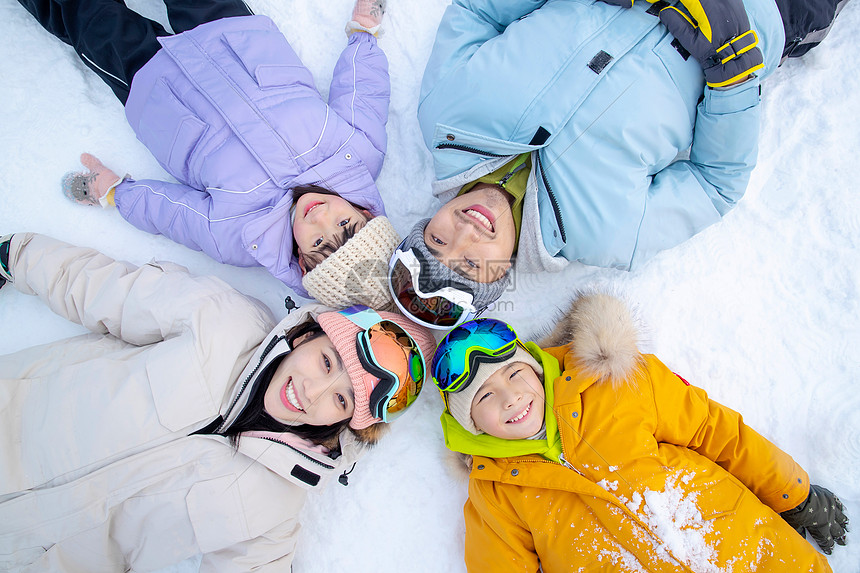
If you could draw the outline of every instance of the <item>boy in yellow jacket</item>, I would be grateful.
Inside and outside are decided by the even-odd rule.
[[[794,531],[808,532],[828,555],[835,543],[844,545],[847,522],[841,503],[830,491],[810,483],[806,472],[785,453],[744,424],[740,414],[709,399],[704,391],[690,385],[651,355],[639,353],[635,329],[625,305],[606,295],[588,295],[576,301],[570,313],[542,345],[520,342],[508,324],[485,318],[458,326],[439,343],[433,362],[433,375],[447,405],[441,419],[448,448],[472,458],[466,509],[466,563],[469,571],[603,571],[696,572],[831,571],[826,558]]]

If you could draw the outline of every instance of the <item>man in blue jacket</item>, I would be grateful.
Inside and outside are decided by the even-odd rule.
[[[675,246],[721,219],[743,195],[756,160],[760,115],[760,83],[785,57],[801,54],[824,36],[837,11],[837,0],[682,0],[685,5],[625,0],[559,0],[537,1],[454,0],[443,16],[423,80],[418,115],[425,142],[433,155],[436,177],[432,192],[445,203],[432,218],[418,222],[391,261],[391,287],[402,308],[430,322],[456,308],[459,318],[480,311],[503,294],[514,258],[522,271],[560,270],[571,262],[627,270],[636,269],[660,251]],[[463,296],[446,296],[451,287]]]

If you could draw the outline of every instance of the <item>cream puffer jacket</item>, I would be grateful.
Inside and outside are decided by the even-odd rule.
[[[9,262],[15,289],[41,297],[55,313],[87,327],[92,333],[0,356],[0,571],[151,571],[202,553],[201,571],[289,571],[300,525],[297,517],[309,489],[319,488],[354,462],[363,447],[348,431],[341,436],[342,455],[335,460],[291,434],[242,436],[236,451],[222,435],[188,435],[223,415],[226,425],[240,412],[255,376],[270,359],[288,350],[282,334],[293,326],[330,308],[309,304],[277,324],[264,306],[213,277],[193,277],[180,266],[154,262],[138,267],[40,235],[20,233],[13,236]]]

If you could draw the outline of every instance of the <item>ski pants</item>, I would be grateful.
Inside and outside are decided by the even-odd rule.
[[[151,59],[161,47],[157,37],[171,35],[160,23],[148,19],[130,9],[120,0],[18,0],[47,31],[74,48],[82,61],[106,83],[124,105],[127,100],[132,79],[137,71]],[[228,17],[253,15],[243,0],[165,0],[169,24],[174,33],[180,33],[207,22]]]

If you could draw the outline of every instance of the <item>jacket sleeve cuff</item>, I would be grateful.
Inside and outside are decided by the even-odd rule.
[[[778,491],[762,496],[762,501],[777,513],[781,513],[792,510],[805,501],[809,494],[810,484],[808,473],[796,464],[794,472],[788,477],[788,481],[785,486]]]
[[[760,95],[760,81],[757,77],[753,77],[743,83],[728,89],[722,89],[706,88],[703,103],[705,111],[710,114],[728,114],[742,111],[759,105],[761,100]]]
[[[21,250],[24,247],[36,236],[34,233],[26,232],[20,232],[12,234],[8,237],[10,242],[7,262],[8,268],[8,277],[4,277],[11,283],[15,282],[12,277],[16,274],[14,270],[19,259]]]

